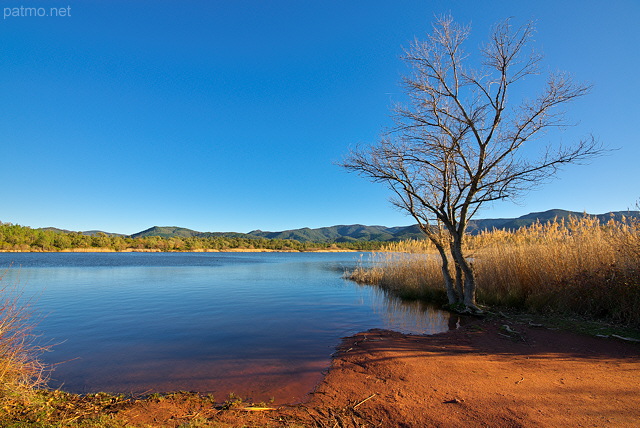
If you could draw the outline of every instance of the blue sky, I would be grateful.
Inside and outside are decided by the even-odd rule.
[[[479,218],[511,217],[554,208],[596,213],[633,208],[640,195],[638,186],[640,69],[640,1],[368,1],[243,0],[213,1],[114,0],[2,1],[2,8],[26,7],[67,8],[69,16],[7,16],[0,24],[0,181],[0,220],[34,227],[54,226],[74,230],[96,229],[131,234],[154,225],[176,225],[203,231],[277,230],[345,224],[407,225],[413,221],[387,203],[390,194],[384,187],[348,173],[335,165],[353,145],[375,142],[390,121],[390,106],[403,98],[399,80],[408,71],[399,56],[415,37],[425,38],[435,14],[450,12],[458,22],[470,23],[474,29],[467,48],[473,54],[495,22],[511,16],[518,25],[534,18],[538,24],[534,47],[544,53],[547,70],[565,70],[595,86],[591,94],[569,106],[569,117],[579,125],[548,137],[567,143],[591,133],[615,151],[586,165],[564,168],[558,177],[516,203],[506,202],[486,207]]]

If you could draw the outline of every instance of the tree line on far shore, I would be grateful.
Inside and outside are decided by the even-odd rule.
[[[87,251],[111,250],[118,251],[219,251],[243,249],[250,250],[301,251],[334,250],[345,250],[368,251],[380,249],[383,242],[362,241],[331,243],[322,243],[304,242],[288,239],[248,238],[219,236],[215,237],[167,237],[151,236],[134,238],[126,236],[110,235],[100,232],[93,235],[89,235],[78,232],[67,232],[32,228],[8,223],[0,223],[0,251],[23,251],[27,252],[76,250]]]

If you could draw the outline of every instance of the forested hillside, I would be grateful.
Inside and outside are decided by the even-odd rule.
[[[416,225],[392,227],[357,225],[341,225],[311,229],[307,228],[295,229],[275,232],[255,230],[248,233],[226,232],[201,232],[179,227],[153,227],[133,235],[131,237],[146,237],[150,236],[171,237],[191,237],[216,238],[220,237],[233,238],[259,238],[293,240],[304,242],[327,243],[344,243],[362,241],[398,241],[410,239],[421,239],[425,237]],[[565,220],[572,216],[578,218],[585,216],[596,217],[603,223],[611,219],[619,221],[624,217],[640,217],[640,212],[636,211],[612,212],[604,214],[594,215],[557,209],[527,214],[518,218],[479,219],[470,221],[468,228],[468,233],[475,234],[481,231],[494,229],[513,230],[529,226],[537,221],[545,223],[556,219]]]
[[[379,249],[385,243],[410,239],[425,239],[417,225],[396,227],[353,225],[342,225],[312,229],[306,228],[274,232],[256,230],[248,233],[226,232],[200,232],[180,227],[160,227],[156,226],[130,236],[98,231],[75,232],[54,228],[33,229],[8,223],[0,223],[0,251],[48,251],[106,249],[117,251],[134,250],[181,251],[253,249],[307,251],[318,249],[334,248],[366,251]],[[543,212],[528,214],[515,219],[486,219],[472,220],[467,228],[470,234],[492,229],[515,230],[539,222],[544,223],[555,220],[565,220],[571,217],[580,218],[584,216],[594,217],[604,223],[612,219],[619,221],[624,217],[640,217],[640,211],[613,212],[597,215],[593,215],[556,209]]]
[[[53,251],[76,250],[95,251],[102,250],[125,251],[192,251],[215,250],[219,251],[241,249],[251,250],[256,249],[287,251],[307,251],[333,249],[362,250],[372,250],[380,247],[381,243],[377,242],[329,243],[314,243],[283,239],[227,237],[222,236],[210,237],[188,236],[145,236],[137,237],[117,235],[109,235],[101,232],[91,235],[78,232],[69,232],[52,229],[35,229],[3,222],[0,226],[0,251]]]
[[[361,240],[384,241],[399,241],[409,239],[421,239],[425,237],[416,225],[400,227],[368,226],[358,225],[345,225],[312,229],[306,228],[277,232],[251,231],[248,235],[278,239],[295,239],[304,242],[349,242]],[[475,234],[484,230],[500,229],[505,230],[516,230],[522,227],[526,227],[538,221],[543,223],[555,220],[566,220],[570,217],[581,218],[585,216],[596,217],[602,222],[606,222],[611,219],[619,221],[624,217],[640,217],[640,212],[636,211],[613,212],[597,215],[555,209],[542,212],[532,213],[517,218],[495,219],[483,219],[471,220],[468,227],[468,233]]]

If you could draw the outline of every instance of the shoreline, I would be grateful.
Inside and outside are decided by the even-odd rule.
[[[480,321],[455,330],[430,336],[413,336],[385,330],[373,330],[357,334],[344,340],[327,376],[312,395],[309,405],[321,408],[339,408],[348,403],[358,403],[346,408],[342,418],[350,417],[359,424],[418,427],[429,426],[509,426],[635,426],[640,417],[637,399],[640,394],[640,344],[621,341],[544,328],[508,320]]]
[[[604,426],[635,427],[640,416],[637,398],[640,394],[640,345],[547,328],[526,322],[501,319],[497,320],[479,320],[447,332],[428,336],[403,334],[387,330],[370,330],[344,338],[332,358],[330,367],[318,384],[302,403],[281,405],[245,402],[239,397],[213,397],[191,392],[157,394],[142,398],[127,398],[101,395],[73,396],[62,402],[63,410],[92,408],[89,418],[96,415],[96,401],[103,407],[97,412],[124,426],[141,427],[146,426],[173,427],[194,422],[226,426],[314,427],[319,426],[339,426],[347,428],[381,426],[399,426],[415,428],[427,426],[506,427]]]
[[[129,248],[122,250],[115,250],[108,248],[79,248],[77,249],[64,249],[55,251],[41,250],[36,251],[30,250],[26,251],[20,250],[0,250],[0,253],[133,253],[137,252],[146,253],[200,253],[205,252],[209,253],[248,252],[263,252],[286,253],[296,253],[319,252],[325,253],[342,252],[371,252],[363,250],[337,249],[319,249],[297,250],[287,250],[265,249],[255,248],[251,249],[247,248],[233,248],[220,250],[210,249],[195,249],[186,251],[165,251],[158,249],[143,249]]]

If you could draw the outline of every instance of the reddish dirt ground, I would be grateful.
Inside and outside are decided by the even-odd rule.
[[[640,345],[501,321],[481,321],[450,332],[432,336],[415,336],[380,330],[372,330],[344,339],[328,373],[305,403],[288,406],[278,406],[273,410],[252,410],[241,404],[226,410],[190,396],[179,396],[136,402],[119,411],[117,417],[135,426],[177,426],[195,418],[201,423],[208,421],[213,426],[340,427],[640,427]]]

